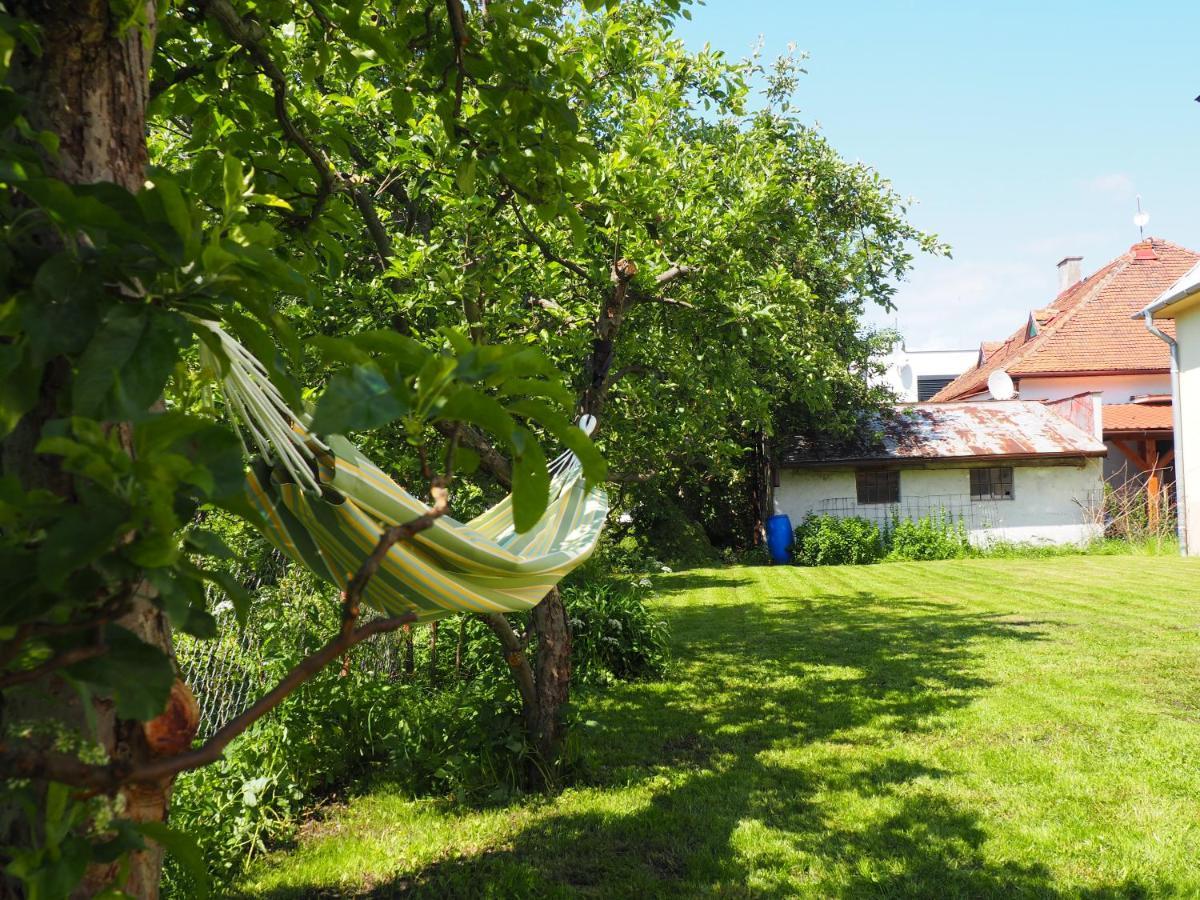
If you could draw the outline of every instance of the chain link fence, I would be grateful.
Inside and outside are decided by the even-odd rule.
[[[939,519],[955,526],[961,525],[970,530],[986,528],[998,521],[996,502],[972,500],[969,494],[943,494],[906,498],[897,503],[860,505],[855,497],[833,498],[821,501],[816,508],[817,514],[841,518],[860,518],[871,522],[883,530],[902,520]]]
[[[243,712],[276,683],[287,667],[271,644],[294,639],[297,648],[308,638],[298,627],[292,635],[286,626],[271,628],[269,638],[264,623],[252,619],[240,627],[231,611],[218,609],[218,637],[210,640],[200,640],[182,634],[175,637],[175,651],[182,677],[196,697],[200,712],[199,738],[206,739],[227,722]],[[392,678],[399,677],[410,663],[411,633],[398,631],[379,635],[354,647],[343,662],[364,673]]]

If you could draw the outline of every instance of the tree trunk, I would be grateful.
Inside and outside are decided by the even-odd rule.
[[[27,103],[24,113],[34,131],[48,131],[59,137],[59,154],[46,161],[47,173],[70,183],[112,182],[134,191],[143,185],[146,160],[145,118],[156,11],[154,2],[144,2],[144,24],[118,33],[117,24],[128,17],[129,4],[98,0],[9,0],[6,10],[16,18],[33,22],[40,30],[41,53],[34,54],[19,41],[12,59],[11,83]],[[44,373],[40,401],[4,443],[1,460],[4,474],[17,477],[25,488],[47,488],[71,503],[73,487],[54,459],[33,453],[45,422],[59,415],[58,396],[68,383],[66,362],[52,362]],[[111,757],[140,762],[152,755],[139,722],[117,720],[110,703],[97,702],[93,711],[99,736]],[[148,584],[135,590],[132,609],[119,623],[169,654],[171,650],[170,628],[153,601]],[[82,730],[86,718],[73,691],[60,681],[45,686],[64,702],[40,704],[36,709],[7,708],[9,716],[52,718]],[[157,848],[132,856],[124,891],[136,897],[157,898],[163,851]],[[124,791],[127,816],[136,821],[163,821],[171,791],[168,783]],[[115,874],[116,868],[89,871],[80,892],[93,893]],[[118,426],[128,448],[129,428]],[[58,239],[49,231],[42,238],[49,243]]]
[[[560,592],[554,588],[532,611],[532,624],[538,640],[532,664],[526,649],[526,641],[519,637],[505,617],[496,613],[483,615],[483,619],[500,640],[522,701],[522,720],[527,737],[534,747],[537,758],[528,771],[530,781],[541,787],[552,781],[566,735],[561,707],[569,700],[571,664],[571,634]]]
[[[560,592],[556,587],[532,611],[533,624],[538,639],[534,664],[534,677],[536,688],[536,702],[526,715],[527,726],[543,763],[551,770],[558,760],[566,734],[562,711],[569,698],[571,667],[571,634],[565,608]]]
[[[617,339],[623,322],[630,283],[637,272],[637,266],[629,260],[619,259],[614,264],[611,271],[612,289],[606,296],[595,324],[595,335],[591,352],[587,365],[587,381],[580,407],[581,413],[599,416],[616,352]]]

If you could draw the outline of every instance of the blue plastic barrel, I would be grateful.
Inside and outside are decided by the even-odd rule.
[[[789,517],[784,514],[770,516],[766,522],[766,537],[768,549],[772,562],[780,564],[791,563],[791,558],[790,548],[794,540],[793,528]]]

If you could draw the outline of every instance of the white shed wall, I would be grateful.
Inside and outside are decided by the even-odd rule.
[[[969,538],[977,545],[999,540],[1024,543],[1078,544],[1101,536],[1102,529],[1093,522],[1088,508],[1101,497],[1103,459],[1091,458],[1082,465],[1014,465],[1014,500],[970,502],[969,469],[944,466],[925,469],[901,469],[900,504],[898,508],[902,516],[908,504],[921,498],[956,498],[957,503],[966,499],[973,515]],[[885,507],[857,505],[854,470],[785,469],[780,475],[780,486],[775,489],[775,512],[787,514],[796,526],[809,515],[821,512],[823,503],[847,511],[877,520]],[[913,503],[916,509],[928,509],[931,503]],[[1197,391],[1200,396],[1200,365],[1197,369]]]

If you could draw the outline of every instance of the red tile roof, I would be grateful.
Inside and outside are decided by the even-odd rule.
[[[1102,408],[1102,424],[1104,433],[1116,431],[1171,431],[1173,427],[1173,412],[1171,404],[1128,403],[1124,404],[1105,404]]]
[[[934,402],[962,399],[984,392],[990,372],[1003,368],[1016,379],[1033,376],[1138,372],[1164,372],[1170,367],[1167,345],[1145,330],[1144,324],[1130,317],[1155,299],[1200,260],[1199,253],[1153,237],[1136,245],[1085,280],[1061,292],[1049,307],[1032,313],[1038,326],[1036,335],[1029,335],[1028,321],[993,352],[982,351],[982,363],[964,373],[932,397]],[[1163,322],[1163,330],[1171,334],[1173,322]]]

